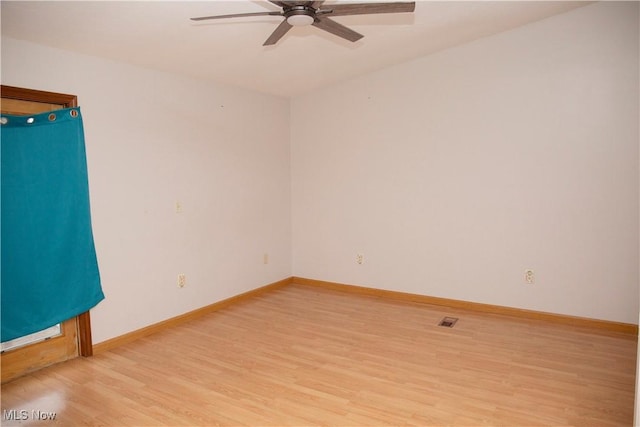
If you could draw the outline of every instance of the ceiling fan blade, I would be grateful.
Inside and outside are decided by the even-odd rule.
[[[340,16],[385,13],[392,13],[413,12],[415,9],[415,2],[388,2],[386,3],[364,3],[342,4],[333,4],[327,5],[322,9],[317,12],[318,14],[334,16]]]
[[[191,20],[196,21],[229,18],[243,17],[260,16],[282,16],[282,12],[278,11],[274,11],[270,12],[259,12],[249,13],[231,14],[227,15],[207,16],[202,17],[190,18]]]
[[[292,25],[288,23],[286,19],[282,21],[282,22],[269,37],[263,44],[263,46],[273,45],[277,43],[292,27]]]
[[[326,17],[320,17],[316,16],[316,20],[314,21],[312,25],[333,34],[337,36],[353,42],[357,41],[364,36],[352,30],[341,24]]]

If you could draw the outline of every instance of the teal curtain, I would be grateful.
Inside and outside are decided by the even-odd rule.
[[[2,342],[42,330],[89,310],[104,298],[101,285],[91,225],[86,157],[82,116],[78,107],[28,116],[3,115],[0,119],[1,155],[1,338]]]

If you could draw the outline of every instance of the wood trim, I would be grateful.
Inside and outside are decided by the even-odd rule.
[[[93,354],[101,353],[161,331],[187,322],[237,303],[247,300],[273,290],[292,284],[317,287],[339,291],[414,303],[429,304],[486,313],[504,315],[529,320],[549,321],[554,323],[582,327],[614,333],[622,333],[628,335],[632,339],[637,339],[639,325],[551,313],[443,298],[387,290],[318,280],[298,277],[290,277],[180,315],[93,345]]]
[[[612,321],[588,318],[516,308],[480,303],[401,292],[318,280],[298,277],[293,277],[291,282],[301,285],[312,286],[344,292],[353,293],[402,301],[442,306],[479,312],[510,316],[530,320],[538,320],[551,322],[559,324],[575,326],[615,333],[621,333],[631,335],[636,340],[638,336],[638,325]]]
[[[93,345],[93,353],[96,354],[104,352],[147,336],[198,318],[202,316],[222,309],[231,305],[236,304],[288,285],[292,283],[292,278],[291,277],[251,290],[186,313],[148,326],[125,334]]]
[[[91,323],[89,310],[77,316],[77,321],[78,337],[79,341],[78,345],[79,355],[85,357],[89,357],[93,355],[93,350],[91,330]]]
[[[11,86],[1,85],[0,88],[1,96],[5,98],[55,104],[62,105],[66,108],[77,107],[78,105],[77,96],[73,95],[53,92],[29,89]]]

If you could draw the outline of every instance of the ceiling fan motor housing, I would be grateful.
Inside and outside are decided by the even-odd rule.
[[[309,6],[301,5],[294,6],[288,7],[284,9],[284,15],[288,23],[293,26],[300,26],[311,25],[315,20],[315,10]]]

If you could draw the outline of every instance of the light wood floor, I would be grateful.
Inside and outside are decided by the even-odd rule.
[[[636,340],[628,335],[598,332],[572,327],[425,305],[391,301],[292,284],[185,324],[87,359],[76,359],[2,385],[2,410],[26,410],[30,420],[19,422],[4,419],[2,425],[97,425],[106,426],[215,425],[288,426],[311,425],[350,426],[398,425],[611,426],[631,425],[633,419]],[[32,410],[57,413],[55,421],[33,421]],[[460,318],[452,330],[435,325],[444,315]]]

